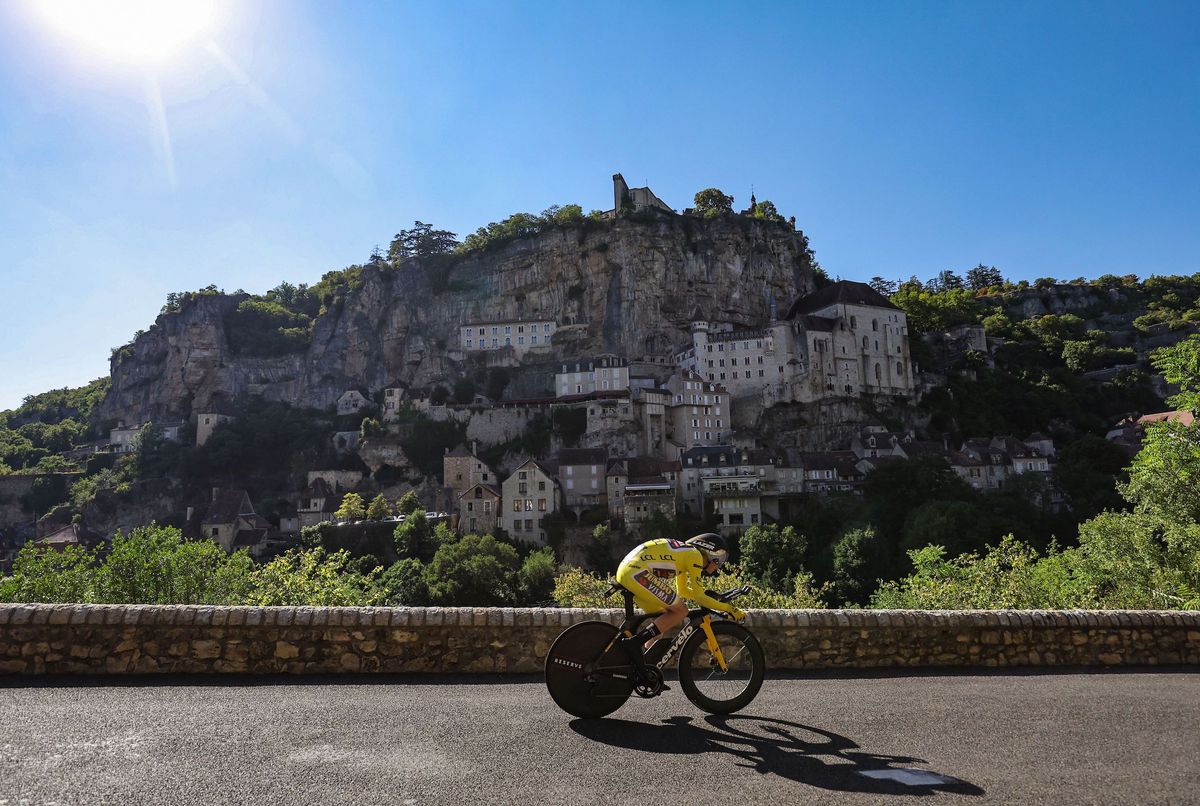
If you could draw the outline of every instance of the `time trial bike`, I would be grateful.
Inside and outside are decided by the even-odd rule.
[[[727,618],[726,614],[703,607],[691,610],[676,635],[662,638],[639,658],[637,649],[618,640],[636,634],[653,615],[635,612],[632,593],[615,583],[606,594],[623,593],[626,617],[619,628],[602,621],[585,621],[565,629],[552,644],[546,659],[545,674],[550,696],[564,711],[581,718],[598,718],[613,713],[633,695],[645,698],[658,697],[665,689],[664,671],[678,655],[678,680],[685,695],[699,708],[712,714],[729,714],[744,708],[756,697],[765,676],[765,658],[759,642],[747,628]],[[723,593],[706,592],[709,596],[728,603],[749,591],[749,585]]]

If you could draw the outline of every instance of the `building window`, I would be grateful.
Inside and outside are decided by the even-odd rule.
[[[466,345],[469,349],[473,346],[473,340],[469,337],[466,341]]]
[[[513,504],[513,511],[518,512],[522,511],[521,504],[521,499],[514,499]]]
[[[546,512],[547,508],[547,503],[545,498],[539,498],[538,501],[538,511]]]
[[[525,499],[525,511],[533,511],[534,503],[532,499]]]

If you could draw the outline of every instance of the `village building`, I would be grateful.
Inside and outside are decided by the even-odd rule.
[[[560,450],[557,459],[557,478],[562,491],[564,507],[575,511],[577,515],[586,509],[596,507],[603,508],[607,506],[606,470],[608,463],[608,454],[606,448],[574,448]]]
[[[231,422],[236,419],[233,415],[222,411],[210,411],[197,414],[196,433],[196,447],[205,445],[217,427],[224,423]]]
[[[1111,428],[1106,435],[1106,439],[1113,442],[1123,449],[1131,458],[1139,452],[1148,426],[1162,422],[1176,422],[1186,426],[1193,426],[1196,418],[1190,410],[1175,410],[1144,415],[1133,414],[1122,419]]]
[[[826,495],[832,493],[860,493],[861,483],[865,474],[858,466],[858,460],[853,451],[846,450],[817,453],[803,453],[798,458],[804,472],[805,492]]]
[[[389,387],[384,389],[383,396],[383,402],[381,415],[383,422],[391,422],[398,419],[401,408],[405,400],[405,390],[398,387]]]
[[[118,426],[110,430],[109,439],[110,451],[117,453],[129,453],[137,450],[139,434],[144,426],[133,426],[129,427],[119,424]],[[158,427],[161,438],[166,441],[179,442],[181,433],[185,426],[184,422],[169,422]],[[154,425],[148,422],[144,425]]]
[[[500,482],[495,472],[476,456],[476,443],[473,442],[469,450],[462,444],[452,450],[447,449],[443,459],[443,484],[453,491],[453,500],[456,506],[458,500],[464,493],[478,485],[497,486]]]
[[[694,448],[682,454],[680,492],[684,510],[692,514],[711,513],[718,517],[719,531],[727,535],[738,534],[755,524],[777,520],[780,515],[779,471],[787,466],[786,456],[778,450],[746,448],[726,445]]]
[[[528,320],[473,321],[462,324],[459,329],[459,348],[467,353],[508,350],[517,362],[530,350],[546,350],[552,346],[552,337],[557,328],[556,320],[540,318]]]
[[[635,212],[647,209],[655,209],[672,213],[676,212],[652,192],[648,187],[630,188],[620,173],[615,173],[612,178],[613,182],[614,204],[613,209],[605,212],[604,216],[610,218],[615,217],[623,211]]]
[[[695,372],[681,371],[667,381],[666,388],[670,395],[668,405],[668,432],[670,440],[676,447],[676,455],[697,446],[709,446],[725,444],[732,429],[731,395],[723,384],[706,381]]]
[[[864,283],[838,281],[796,300],[782,319],[773,319],[767,326],[755,328],[706,320],[697,310],[691,326],[692,343],[676,352],[675,359],[681,367],[725,386],[734,397],[761,395],[765,406],[780,402],[810,402],[834,397],[873,394],[913,397],[917,388],[910,356],[906,315],[879,293]]]
[[[556,469],[550,464],[530,459],[521,465],[503,482],[500,527],[513,539],[542,544],[547,543],[543,522],[546,516],[560,509],[562,501],[559,488],[555,480]]]
[[[502,496],[500,489],[490,484],[477,483],[459,495],[456,504],[459,515],[458,526],[460,531],[472,534],[494,534],[501,511]]]
[[[555,384],[556,396],[560,398],[576,395],[591,394],[597,392],[628,391],[630,387],[629,362],[625,359],[612,354],[602,354],[594,358],[578,359],[562,362],[555,376]]]
[[[311,481],[301,494],[297,508],[298,525],[300,529],[312,526],[322,522],[333,522],[343,496],[324,478],[318,477]]]
[[[623,522],[627,528],[635,528],[643,522],[653,517],[656,512],[673,520],[677,513],[677,498],[680,470],[680,463],[676,460],[667,460],[656,457],[642,456],[638,457],[610,459],[606,473],[607,504],[610,517]]]
[[[336,409],[339,416],[364,413],[375,409],[375,404],[371,401],[369,393],[362,389],[351,389],[344,392],[337,400]]]
[[[224,490],[214,487],[212,500],[200,523],[202,536],[214,541],[229,553],[244,547],[254,551],[266,540],[271,529],[270,523],[256,513],[245,490]]]
[[[663,456],[667,458],[677,458],[679,449],[668,441],[669,425],[667,412],[671,399],[671,393],[665,389],[636,386],[631,389],[631,402],[633,407],[634,421],[638,424],[641,434],[641,453],[648,455]]]

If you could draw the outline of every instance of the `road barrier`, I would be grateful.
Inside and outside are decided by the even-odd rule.
[[[593,618],[618,625],[623,614],[618,610],[538,608],[437,608],[244,607],[115,605],[0,605],[0,673],[25,674],[448,672],[467,673],[538,672],[553,639],[568,625]],[[1200,611],[893,611],[871,610],[754,610],[746,622],[761,640],[771,669],[843,669],[939,667],[1090,666],[1200,664]]]

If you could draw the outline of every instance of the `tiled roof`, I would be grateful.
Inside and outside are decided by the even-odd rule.
[[[608,453],[606,448],[576,448],[572,449],[561,449],[558,454],[558,466],[577,465],[590,465],[597,464],[604,465],[607,461]]]
[[[801,297],[794,302],[784,318],[791,319],[798,315],[811,313],[834,304],[851,304],[893,309],[898,309],[888,299],[867,284],[851,281],[837,281],[811,294]]]
[[[218,490],[201,523],[233,523],[240,514],[253,514],[253,509],[250,504],[248,495],[245,490]]]

